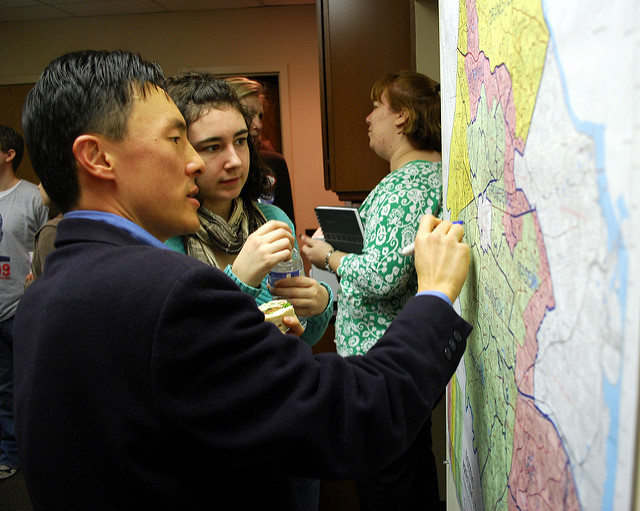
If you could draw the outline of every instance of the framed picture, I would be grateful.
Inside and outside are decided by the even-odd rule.
[[[290,130],[288,106],[288,79],[286,66],[270,66],[221,67],[210,67],[190,69],[182,69],[181,71],[191,70],[211,73],[222,79],[232,77],[245,77],[263,84],[265,97],[264,108],[263,128],[261,138],[268,149],[270,145],[272,149],[286,157],[290,150]]]

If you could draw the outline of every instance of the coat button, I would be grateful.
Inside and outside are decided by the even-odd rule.
[[[452,353],[449,347],[446,347],[444,350],[444,355],[446,360],[449,361],[452,359]]]
[[[457,346],[456,342],[452,339],[450,339],[448,344],[452,351],[454,353],[457,347]]]
[[[462,340],[462,336],[460,332],[458,330],[454,330],[453,335],[453,336],[456,341],[456,342],[460,342]]]

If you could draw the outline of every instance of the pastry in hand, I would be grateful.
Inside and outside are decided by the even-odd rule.
[[[273,323],[284,333],[288,332],[288,328],[283,321],[283,317],[290,316],[296,317],[296,315],[293,307],[286,299],[274,299],[259,306],[259,309],[264,313],[266,321]]]

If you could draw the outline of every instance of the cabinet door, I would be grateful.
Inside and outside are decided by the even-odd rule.
[[[325,188],[336,192],[340,200],[361,202],[369,192],[389,171],[389,164],[377,156],[369,147],[365,119],[372,109],[370,91],[375,81],[386,73],[406,69],[415,70],[415,48],[413,0],[318,0],[321,92],[322,100]]]

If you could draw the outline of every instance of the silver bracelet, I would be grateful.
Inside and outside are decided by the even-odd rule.
[[[331,248],[327,253],[325,257],[324,266],[326,271],[333,272],[329,264],[329,260],[331,256],[335,251],[335,249]]]

